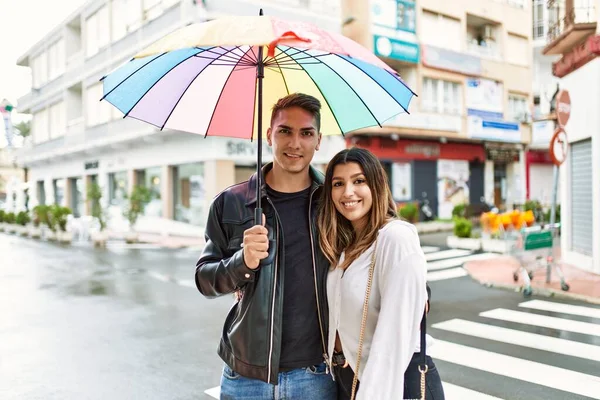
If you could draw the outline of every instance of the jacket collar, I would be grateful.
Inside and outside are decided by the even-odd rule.
[[[256,203],[256,192],[257,176],[255,172],[248,181],[246,196],[246,206],[250,206]],[[312,180],[311,187],[311,191],[316,189],[322,186],[324,182],[324,177],[323,173],[318,170],[311,165],[309,165],[309,173]],[[263,198],[266,197],[266,182],[265,177],[269,171],[273,168],[273,163],[271,162],[263,166],[261,170],[262,177],[261,180],[261,195]]]

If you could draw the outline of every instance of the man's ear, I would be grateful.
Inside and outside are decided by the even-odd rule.
[[[270,126],[267,130],[267,135],[266,133],[267,138],[267,142],[269,146],[272,146],[272,139],[271,141],[272,130]]]
[[[318,151],[319,150],[322,137],[322,135],[320,131],[318,134],[318,141],[317,145],[315,149],[316,150]]]

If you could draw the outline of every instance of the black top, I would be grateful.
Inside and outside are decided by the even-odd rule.
[[[284,247],[284,256],[283,260],[284,272],[282,335],[282,340],[280,362],[280,369],[287,370],[319,364],[323,361],[321,337],[318,319],[312,258],[308,214],[310,188],[296,193],[284,193],[278,192],[267,186],[267,192],[275,207],[281,222]]]

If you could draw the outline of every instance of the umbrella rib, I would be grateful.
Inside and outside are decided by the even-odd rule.
[[[367,73],[360,68],[356,65],[354,63],[350,62],[339,55],[337,54],[333,54],[336,56],[340,58],[353,66],[365,75],[367,76],[380,87],[408,114],[410,114],[408,110],[399,102],[398,102],[392,94],[383,86]],[[404,86],[408,88],[414,96],[416,94],[402,82],[399,82]]]
[[[185,89],[169,113],[169,114],[160,128],[161,132],[163,130],[172,114],[179,103],[188,90],[198,77],[208,66],[212,65],[214,61],[219,60],[217,59],[212,59],[214,60],[209,63],[201,70],[198,73]]]
[[[150,60],[146,63],[141,66],[134,71],[124,79],[120,82],[112,89],[109,92],[102,96],[103,97],[99,100],[101,101],[103,100],[108,96],[122,84],[132,76],[138,72],[143,68],[148,65],[155,60],[158,59],[168,53],[165,52],[154,58]],[[129,61],[133,61],[133,59]]]
[[[303,68],[301,64],[298,64],[300,67],[312,81],[317,89],[321,94],[323,98],[327,104],[336,123],[342,134],[342,136],[345,136],[344,132],[334,112],[333,113],[333,109],[329,103],[329,102],[324,94],[321,89],[309,73]]]
[[[362,103],[377,123],[378,127],[383,127],[377,118],[362,98],[348,82],[334,69],[325,63],[323,61],[323,64],[339,77],[354,93],[357,97]],[[333,54],[334,56],[334,53],[330,53]]]
[[[207,126],[207,130],[204,136],[205,138],[208,136],[208,132],[212,123],[219,101],[223,94],[225,87],[226,87],[230,77],[233,72],[236,68],[235,65],[231,70],[221,89],[221,91],[217,100],[216,105],[213,109],[211,116],[211,117]],[[247,51],[252,51],[252,47],[249,47],[251,48]],[[240,46],[236,46],[237,49]]]
[[[290,94],[286,79],[284,74],[277,60],[274,60],[279,70],[283,80],[286,90],[287,95],[289,95]]]

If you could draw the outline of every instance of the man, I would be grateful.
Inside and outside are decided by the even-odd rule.
[[[336,389],[327,369],[327,312],[325,280],[329,264],[319,250],[316,223],[317,203],[323,181],[323,175],[311,167],[310,163],[320,144],[320,102],[312,96],[296,93],[280,99],[273,108],[267,141],[272,148],[274,161],[263,168],[263,225],[254,225],[254,211],[256,200],[256,174],[246,182],[228,188],[215,198],[211,207],[206,227],[206,246],[197,264],[195,279],[199,291],[208,298],[237,292],[239,297],[226,318],[218,353],[225,362],[221,385],[221,399],[336,399]],[[260,262],[268,258],[269,251],[275,251],[273,262]],[[269,250],[269,239],[274,248]]]

